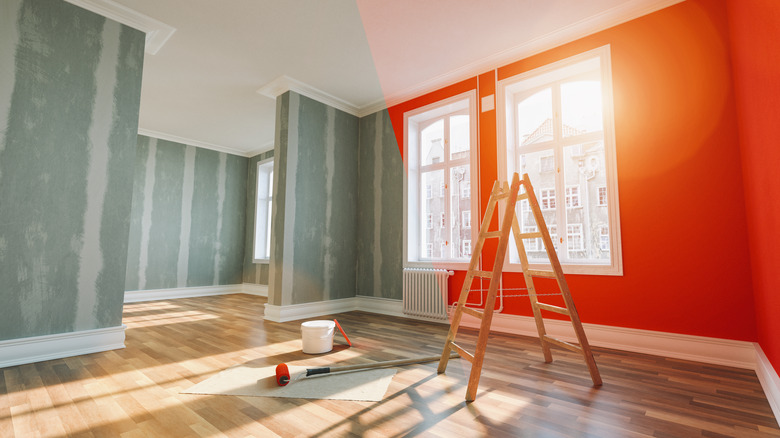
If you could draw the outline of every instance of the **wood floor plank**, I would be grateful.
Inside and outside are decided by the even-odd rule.
[[[579,354],[554,348],[554,362],[546,364],[537,338],[491,333],[476,401],[468,404],[463,400],[471,364],[464,360],[451,360],[445,374],[436,375],[436,363],[399,367],[381,402],[366,402],[181,394],[186,389],[234,365],[271,366],[284,362],[292,365],[319,366],[372,362],[440,354],[447,331],[447,325],[360,312],[326,315],[315,319],[338,319],[354,346],[349,349],[337,334],[333,351],[318,356],[301,353],[300,322],[276,323],[262,320],[265,298],[238,294],[130,304],[125,305],[126,349],[0,369],[0,437],[70,436],[159,437],[389,437],[412,436],[449,437],[467,436],[514,437],[779,437],[780,430],[754,371],[599,348],[593,350],[605,384],[595,389]],[[462,327],[458,340],[473,349],[478,332]]]

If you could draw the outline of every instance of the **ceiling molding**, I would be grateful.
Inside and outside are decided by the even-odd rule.
[[[100,15],[141,31],[146,33],[145,49],[146,53],[153,55],[157,53],[173,34],[177,30],[175,28],[129,8],[109,0],[65,0],[70,3]]]
[[[486,57],[393,94],[385,96],[386,107],[391,107],[434,90],[477,76],[481,74],[560,46],[643,16],[685,1],[686,0],[630,0],[610,9],[519,45]]]
[[[274,143],[275,142],[271,141],[259,148],[246,152],[246,156],[250,158],[274,149]]]
[[[364,106],[359,108],[358,117],[364,117],[385,109],[388,107],[384,98],[381,98]]]
[[[138,134],[159,139],[192,146],[245,157],[250,157],[256,155],[253,151],[251,156],[247,151],[222,146],[169,134],[166,133],[140,128],[138,130]]]
[[[358,106],[299,81],[284,75],[282,75],[264,86],[257,90],[257,93],[273,99],[275,99],[280,95],[288,91],[292,91],[310,98],[355,116],[360,117],[360,109]]]

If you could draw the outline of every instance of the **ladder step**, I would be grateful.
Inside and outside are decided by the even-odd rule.
[[[493,278],[492,277],[492,272],[488,271],[475,270],[473,271],[472,272],[475,277]]]
[[[570,311],[566,308],[561,307],[548,304],[544,303],[537,302],[533,304],[537,307],[537,308],[565,315],[570,315]]]
[[[543,237],[541,232],[532,232],[530,233],[520,233],[519,236],[520,239],[528,239],[539,238]]]
[[[500,231],[491,231],[481,234],[481,237],[486,238],[500,238],[502,234],[502,232]]]
[[[572,351],[581,353],[582,349],[580,346],[545,335],[544,334],[543,340],[561,347]]]
[[[464,349],[458,345],[454,342],[450,341],[450,346],[456,350],[460,355],[461,358],[464,358],[473,363],[474,359],[474,355]]]
[[[536,277],[557,278],[557,274],[553,271],[535,270],[528,269],[530,270],[526,270],[526,273],[531,276]]]
[[[481,319],[484,315],[484,312],[480,310],[464,306],[463,308],[462,306],[462,311],[467,314]]]
[[[503,190],[493,194],[493,199],[498,200],[502,199],[507,198],[509,197],[510,193],[509,191],[503,191]]]
[[[526,193],[519,193],[517,198],[518,202],[522,200],[528,199],[528,194]]]

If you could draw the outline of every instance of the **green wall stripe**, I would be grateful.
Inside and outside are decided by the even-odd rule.
[[[227,177],[226,173],[227,159],[226,153],[220,153],[218,159],[217,182],[216,230],[214,266],[214,273],[213,284],[216,285],[220,284],[220,267],[223,256],[221,252],[222,248],[222,243],[220,238],[222,234],[223,218],[223,213],[225,197],[225,181]]]
[[[293,92],[289,92],[288,130],[290,134],[287,140],[286,156],[287,158],[285,184],[286,182],[285,193],[292,196],[286,196],[285,203],[284,220],[285,226],[282,245],[283,249],[282,262],[283,267],[281,289],[281,305],[288,305],[293,304],[293,295],[292,297],[294,274],[294,250],[296,240],[295,235],[296,207],[297,199],[296,186],[298,178],[298,171],[299,139],[298,135],[300,96]]]
[[[162,140],[157,140],[154,158],[154,174],[152,190],[147,199],[151,198],[151,211],[149,229],[149,244],[145,270],[145,289],[164,289],[177,287],[177,273],[178,267],[180,227],[181,221],[182,188],[184,172],[184,164],[185,146],[178,143]]]
[[[182,184],[181,218],[179,242],[180,245],[178,254],[177,267],[177,288],[187,284],[189,256],[189,237],[191,234],[191,224],[194,184],[195,160],[196,148],[191,145],[187,145],[185,149],[184,164],[184,172]]]
[[[149,264],[150,240],[150,235],[152,222],[153,194],[155,183],[155,170],[158,139],[152,138],[148,145],[147,159],[145,168],[144,197],[141,212],[141,229],[138,274],[138,290],[145,290],[147,281],[146,276],[146,271]]]
[[[20,0],[9,0],[0,2],[0,38],[0,82],[0,155],[5,147],[5,136],[8,125],[8,119],[15,82],[15,69],[14,63],[9,61],[14,60],[17,44],[19,40],[17,21],[19,13]],[[0,264],[2,261],[2,244],[0,241]]]
[[[373,282],[374,296],[381,296],[382,275],[381,268],[383,259],[382,254],[381,234],[382,228],[382,202],[383,185],[382,187],[383,166],[381,154],[383,120],[381,111],[376,116],[374,145],[375,149],[373,166],[374,216],[374,221],[373,228],[374,232],[373,241],[374,245],[373,252],[374,256],[373,265]]]

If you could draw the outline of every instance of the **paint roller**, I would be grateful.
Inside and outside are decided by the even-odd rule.
[[[359,364],[330,367],[308,368],[303,368],[291,371],[287,364],[283,363],[276,366],[276,381],[279,386],[284,386],[296,380],[311,376],[341,372],[356,371],[397,366],[430,362],[441,360],[441,355],[433,356],[403,359],[378,362],[367,364]],[[449,358],[456,358],[460,356],[454,351]]]

